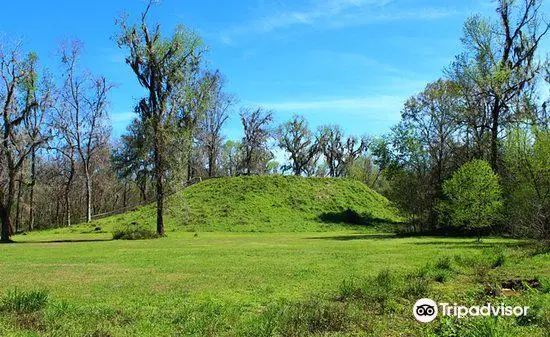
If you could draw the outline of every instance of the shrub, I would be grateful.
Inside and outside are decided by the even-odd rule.
[[[479,261],[479,262],[473,265],[473,269],[474,277],[475,281],[479,283],[486,283],[491,281],[491,277],[490,273],[491,267],[488,262],[484,261]]]
[[[339,287],[337,298],[339,300],[357,299],[361,299],[365,297],[365,292],[363,288],[356,281],[352,280],[343,280]]]
[[[486,161],[480,160],[474,160],[465,164],[448,180],[444,182],[443,190],[448,200],[447,207],[440,207],[443,209],[447,209],[449,214],[451,225],[462,227],[475,232],[479,242],[481,234],[481,230],[493,225],[499,217],[503,208],[503,204],[501,198],[501,189],[498,176],[494,173],[490,166]]]
[[[299,336],[308,334],[320,334],[328,332],[333,332],[346,331],[350,322],[350,318],[348,314],[346,305],[343,303],[334,303],[322,301],[314,299],[311,299],[306,301],[283,306],[281,313],[279,331],[282,336]]]
[[[508,330],[504,323],[502,319],[490,317],[483,317],[474,319],[468,322],[459,334],[460,336],[469,337],[511,337],[516,335]]]
[[[14,312],[19,314],[32,313],[42,310],[45,306],[48,298],[47,292],[43,290],[29,291],[20,291],[16,289],[8,291],[1,299],[0,304],[0,311]]]
[[[147,227],[136,222],[133,222],[130,224],[117,227],[113,230],[113,240],[138,240],[151,239],[158,238],[158,234]]]
[[[506,256],[505,256],[503,251],[499,251],[494,257],[493,255],[491,266],[494,269],[504,265],[504,264],[506,260]]]
[[[450,257],[448,256],[444,256],[446,257],[439,258],[435,264],[435,266],[437,269],[448,270],[452,270],[452,262]]]
[[[535,278],[538,282],[539,282],[540,286],[539,290],[543,293],[550,294],[550,280],[549,278],[541,277],[540,276]]]
[[[429,293],[430,289],[430,284],[428,279],[416,277],[408,276],[405,281],[405,285],[403,289],[403,296],[407,298],[411,298],[416,299],[423,297]]]
[[[442,269],[434,269],[431,273],[431,278],[437,282],[441,283],[445,283],[447,281],[451,278],[451,274],[448,270]]]

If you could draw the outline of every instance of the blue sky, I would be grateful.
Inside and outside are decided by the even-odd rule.
[[[207,0],[197,1],[163,0],[151,11],[150,21],[160,22],[164,31],[169,32],[180,22],[201,34],[209,49],[208,66],[213,69],[220,69],[227,79],[227,90],[238,97],[239,104],[225,130],[229,138],[239,138],[241,133],[237,109],[242,105],[263,105],[274,110],[277,123],[287,120],[294,114],[303,114],[313,126],[328,123],[340,124],[349,134],[384,134],[396,123],[404,100],[423,89],[425,85],[441,76],[443,70],[461,50],[460,39],[463,21],[472,14],[493,15],[495,5],[489,1],[455,0],[432,1],[400,0],[253,0],[231,1]],[[111,120],[115,138],[122,133],[132,117],[133,106],[142,93],[133,74],[124,62],[124,51],[119,50],[112,38],[116,33],[115,18],[124,12],[135,18],[145,5],[145,0],[51,1],[34,1],[30,11],[28,1],[10,1],[3,4],[0,14],[0,38],[22,40],[25,49],[37,51],[42,64],[54,72],[59,69],[57,53],[60,43],[69,39],[78,39],[84,42],[83,66],[92,73],[105,75],[116,87],[110,96]]]

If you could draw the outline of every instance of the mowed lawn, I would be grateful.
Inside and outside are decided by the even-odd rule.
[[[103,335],[173,335],[172,325],[179,311],[197,310],[205,303],[234,307],[240,310],[254,312],[274,301],[295,300],[334,294],[345,280],[366,278],[387,269],[400,274],[409,273],[443,256],[457,256],[480,257],[496,247],[512,249],[521,241],[498,238],[485,239],[481,245],[470,238],[399,238],[384,233],[358,233],[349,231],[305,233],[282,233],[170,232],[166,238],[140,241],[112,241],[110,233],[90,234],[55,234],[52,230],[13,237],[17,243],[0,246],[0,283],[3,289],[46,290],[55,308],[49,309],[51,315],[60,314],[59,324],[69,324],[73,327],[58,327],[58,331],[93,332],[110,331]],[[499,269],[503,278],[550,276],[550,266],[548,255],[539,255],[520,263],[508,262]],[[439,285],[444,291],[460,291],[460,281]],[[5,333],[19,331],[5,321],[0,321]],[[45,332],[56,327],[42,327]],[[103,327],[96,327],[100,320]]]

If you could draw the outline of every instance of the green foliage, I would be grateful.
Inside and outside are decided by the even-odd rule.
[[[276,133],[276,137],[279,147],[290,154],[290,164],[282,167],[282,171],[290,171],[295,175],[300,175],[304,173],[313,173],[318,155],[319,150],[317,142],[314,135],[309,128],[308,124],[303,116],[295,115],[293,119],[279,126]]]
[[[380,167],[375,164],[375,160],[369,156],[363,155],[355,159],[351,165],[347,169],[346,176],[351,179],[357,180],[364,183],[368,186],[378,191],[383,191],[388,189],[388,182],[385,178]]]
[[[115,227],[113,231],[113,240],[138,240],[151,239],[158,238],[158,234],[152,230],[148,227],[135,222],[129,224]]]
[[[509,196],[506,203],[506,208],[509,222],[515,234],[534,237],[542,239],[550,239],[550,229],[547,224],[550,220],[550,129],[533,128],[529,130],[516,129],[509,132],[505,145],[505,161],[508,174],[504,181],[506,191]]]
[[[464,227],[479,233],[479,229],[485,228],[491,226],[499,219],[503,206],[501,198],[501,190],[498,177],[492,170],[488,163],[482,160],[474,160],[463,165],[449,180],[445,181],[443,188],[444,192],[448,199],[448,207],[451,224],[455,226]]]
[[[443,257],[439,258],[435,264],[435,267],[439,269],[446,270],[452,270],[452,259],[448,256]]]

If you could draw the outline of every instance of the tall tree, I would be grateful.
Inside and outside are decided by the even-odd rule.
[[[246,175],[266,173],[267,168],[267,164],[273,155],[269,149],[267,143],[271,133],[269,126],[273,119],[272,113],[263,109],[261,106],[254,108],[243,108],[240,114],[241,120],[244,130],[244,134],[241,145],[242,152],[242,173]]]
[[[35,105],[24,121],[24,124],[30,139],[34,142],[39,142],[47,132],[45,129],[50,126],[50,110],[53,106],[53,101],[51,96],[54,90],[54,85],[51,80],[49,74],[45,74],[41,83],[41,92],[51,97],[40,98],[36,97],[38,91],[34,91],[34,99],[41,104]],[[31,149],[30,160],[30,168],[28,185],[30,190],[29,193],[29,213],[28,226],[29,230],[33,230],[35,221],[35,188],[37,180],[37,152],[41,146],[36,146]]]
[[[361,153],[366,150],[368,143],[366,138],[362,138],[360,139],[354,136],[346,137],[340,127],[336,125],[328,125],[320,127],[319,131],[318,140],[319,148],[323,155],[327,166],[328,166],[328,174],[332,177],[343,177],[347,169]]]
[[[134,181],[138,188],[140,193],[140,200],[145,201],[147,197],[147,189],[148,183],[153,177],[153,172],[150,170],[153,163],[152,153],[150,150],[152,147],[150,143],[152,138],[147,127],[137,119],[134,119],[127,128],[127,133],[121,136],[121,144],[114,151],[112,156],[113,160],[114,168],[117,173],[119,178]]]
[[[518,115],[521,111],[514,109],[515,104],[530,87],[534,86],[543,64],[536,59],[536,52],[541,40],[549,30],[550,25],[544,21],[541,10],[542,0],[499,0],[497,9],[499,24],[493,24],[477,16],[470,18],[465,25],[463,42],[467,51],[458,57],[452,68],[451,77],[463,85],[463,93],[470,105],[469,112],[479,117],[475,131],[478,141],[483,140],[484,132],[489,132],[489,160],[493,169],[498,170],[501,161],[500,150],[500,136],[503,129],[510,123],[518,119]]]
[[[295,115],[292,120],[281,125],[278,129],[276,135],[279,147],[289,153],[291,164],[283,166],[283,171],[291,170],[293,174],[298,176],[303,173],[308,174],[311,170],[312,163],[319,152],[318,144],[314,135],[309,128],[307,122],[303,116]]]
[[[182,91],[186,91],[189,80],[199,71],[200,62],[203,52],[200,38],[180,25],[170,39],[162,39],[160,27],[158,24],[151,29],[147,23],[147,16],[154,1],[150,0],[138,24],[128,25],[125,17],[118,21],[121,31],[117,40],[119,47],[128,49],[129,54],[126,58],[126,63],[130,66],[137,78],[140,85],[146,89],[148,95],[139,102],[139,112],[142,119],[145,123],[151,126],[153,137],[153,156],[155,172],[157,215],[157,231],[158,235],[164,235],[163,213],[165,192],[164,187],[166,168],[167,132],[177,116],[180,101],[174,98],[182,96]]]
[[[239,156],[241,153],[241,146],[239,142],[231,141],[233,140],[227,140],[223,145],[221,151],[221,158],[223,174],[227,176],[231,177],[236,175],[238,171],[240,159]]]
[[[87,223],[92,220],[92,170],[91,163],[99,148],[107,142],[109,130],[106,123],[107,115],[106,108],[108,91],[113,87],[108,84],[104,77],[92,78],[87,74],[79,72],[78,63],[81,51],[81,42],[73,41],[69,48],[62,48],[62,63],[64,67],[63,86],[61,93],[61,100],[65,103],[62,108],[67,119],[64,123],[66,137],[70,138],[70,145],[74,147],[80,163],[85,180],[86,218]]]
[[[229,117],[229,110],[235,101],[234,97],[228,94],[223,91],[224,81],[217,70],[215,73],[206,75],[212,77],[213,83],[208,99],[208,107],[200,120],[200,124],[198,130],[198,137],[201,147],[204,151],[207,159],[207,173],[208,177],[212,177],[216,175],[219,165],[221,148],[223,140],[222,129]]]
[[[13,230],[11,215],[14,202],[17,176],[26,159],[33,150],[47,139],[45,135],[29,138],[28,130],[24,128],[23,122],[40,103],[37,99],[37,58],[35,54],[30,54],[22,59],[20,55],[20,46],[10,48],[0,48],[0,76],[3,84],[0,88],[0,102],[2,109],[2,118],[0,122],[1,141],[0,146],[0,184],[1,188],[0,197],[0,219],[2,224],[0,241],[9,243]],[[49,97],[48,93],[43,97]]]

